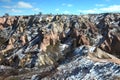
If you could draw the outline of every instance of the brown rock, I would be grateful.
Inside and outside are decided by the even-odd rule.
[[[26,42],[26,35],[22,35],[20,38],[21,42],[22,40],[22,44],[23,46]]]
[[[58,34],[51,31],[50,34],[50,39],[51,43],[50,41],[51,45],[55,45],[58,40],[59,40],[59,38]]]
[[[59,39],[59,37],[57,33],[53,33],[51,30],[49,34],[47,33],[48,34],[44,34],[43,38],[44,36],[43,41],[43,43],[42,41],[40,48],[42,49],[40,50],[46,51],[47,47],[47,46],[51,45],[55,45],[56,43]]]
[[[3,54],[10,50],[14,48],[14,42],[15,42],[14,38],[11,38],[8,43],[7,47],[3,50],[0,51],[0,53],[4,53]]]
[[[116,53],[120,53],[120,35],[115,35],[111,44],[111,51]]]
[[[0,26],[0,30],[3,30],[4,28],[1,24]]]
[[[103,62],[111,62],[115,63],[120,64],[120,59],[119,59],[112,55],[106,52],[101,50],[102,49],[96,48],[93,53],[89,53],[88,56],[88,58],[94,60],[92,61]],[[90,46],[89,47],[90,49]]]
[[[11,25],[16,24],[14,23],[15,17],[8,17],[6,21],[6,24],[9,26],[13,26]]]
[[[88,23],[88,27],[90,27],[90,29],[92,32],[93,33],[97,32],[97,29],[93,23],[87,22]]]
[[[120,51],[119,47],[120,49],[120,36],[117,34],[113,34],[115,35],[110,35],[114,37],[113,38],[107,37],[109,38],[105,38],[107,39],[102,43],[100,47],[102,47],[100,48],[112,54],[117,56],[118,57],[120,57],[120,56],[117,55],[119,55]]]
[[[59,36],[60,40],[61,40],[66,37],[65,33],[63,32],[62,33],[61,32]]]
[[[90,43],[89,44],[89,40],[85,35],[81,35],[80,37],[79,44],[85,45],[89,45]]]
[[[0,18],[0,24],[4,24],[6,20],[6,18]]]
[[[45,34],[42,42],[40,46],[40,48],[42,51],[46,51],[48,45],[49,47],[50,43],[50,38],[49,34]]]
[[[78,37],[80,34],[78,30],[76,29],[74,29],[73,32],[73,37]]]

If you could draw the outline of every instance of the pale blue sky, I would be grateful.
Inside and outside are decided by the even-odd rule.
[[[9,13],[11,15],[25,15],[36,14],[40,12],[47,14],[45,13],[51,13],[55,14],[59,13],[62,14],[78,14],[83,13],[87,14],[88,13],[95,13],[112,12],[120,12],[120,0],[0,0],[0,16],[4,15],[5,13]]]

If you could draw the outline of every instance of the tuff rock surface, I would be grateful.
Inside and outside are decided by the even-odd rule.
[[[55,80],[120,80],[120,25],[120,14],[118,13],[103,13],[105,14],[101,14],[77,15],[41,15],[19,16],[14,16],[0,17],[0,80]]]

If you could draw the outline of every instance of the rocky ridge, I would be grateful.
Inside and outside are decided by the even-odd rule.
[[[4,80],[17,79],[24,80],[28,79],[36,80],[43,79],[47,80],[65,79],[70,80],[74,79],[81,80],[91,80],[95,79],[100,80],[108,80],[106,79],[112,80],[114,79],[119,80],[120,73],[119,71],[120,57],[119,53],[120,53],[120,14],[118,13],[112,14],[114,13],[103,13],[105,14],[101,14],[79,15],[81,16],[73,15],[42,15],[20,16],[15,16],[1,17],[0,20],[0,66],[1,64],[0,73],[1,73],[0,78],[1,80],[6,79]],[[14,74],[9,74],[12,72]]]

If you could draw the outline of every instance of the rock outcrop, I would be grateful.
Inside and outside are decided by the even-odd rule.
[[[120,66],[120,48],[120,14],[115,13],[103,13],[105,14],[101,14],[79,15],[81,16],[73,15],[39,15],[23,16],[1,17],[0,20],[0,73],[3,75],[0,75],[0,79],[10,80],[11,79],[17,79],[24,80],[28,79],[37,80],[41,79],[45,80],[60,79],[73,80],[71,79],[84,80],[94,80],[92,79],[102,80],[111,79],[109,80],[117,79],[115,80],[120,79],[119,64]],[[13,74],[9,73],[13,72]]]

